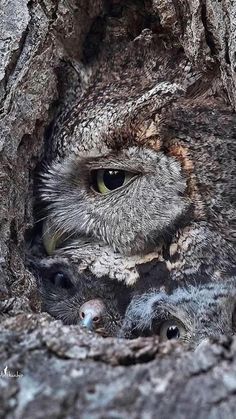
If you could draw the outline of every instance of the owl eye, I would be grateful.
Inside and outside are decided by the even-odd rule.
[[[159,334],[162,341],[177,339],[175,340],[182,338],[186,335],[186,331],[182,324],[176,320],[174,318],[173,320],[167,321],[166,321],[161,325]]]
[[[92,185],[94,189],[98,192],[102,194],[106,194],[123,186],[129,182],[133,177],[134,179],[135,174],[124,170],[106,169],[99,169],[91,172],[92,174]]]

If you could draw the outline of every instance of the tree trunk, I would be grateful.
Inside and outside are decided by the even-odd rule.
[[[194,354],[179,345],[159,345],[156,338],[140,338],[133,341],[100,338],[86,334],[76,326],[64,326],[41,312],[34,276],[24,266],[34,222],[34,195],[35,174],[45,153],[49,153],[52,127],[61,114],[73,108],[83,93],[104,81],[122,83],[117,74],[124,72],[125,81],[137,77],[139,64],[144,70],[144,79],[134,82],[134,89],[155,87],[155,83],[166,82],[167,90],[159,91],[153,110],[161,112],[170,106],[174,109],[179,106],[179,97],[188,102],[189,108],[199,105],[203,108],[199,124],[204,118],[204,105],[208,116],[209,109],[217,108],[216,116],[209,119],[210,124],[216,118],[223,122],[226,114],[230,122],[225,126],[224,136],[231,129],[236,103],[236,7],[235,1],[195,0],[54,0],[0,0],[0,169],[1,191],[0,226],[0,299],[1,315],[0,407],[1,417],[12,418],[70,417],[93,418],[169,418],[235,418],[236,366],[236,340],[227,340],[217,343],[205,343]],[[80,103],[82,110],[94,106],[90,98],[90,103]],[[188,136],[196,129],[196,125],[187,125]],[[8,376],[16,371],[24,375],[16,378]]]

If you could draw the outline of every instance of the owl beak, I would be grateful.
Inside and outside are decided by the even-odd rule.
[[[88,314],[82,319],[80,323],[82,327],[84,327],[91,331],[93,330],[93,316],[90,312],[90,314]]]
[[[105,307],[103,302],[99,299],[91,299],[93,300],[89,300],[82,305],[79,312],[80,320],[81,318],[80,323],[81,325],[89,330],[93,330],[95,328],[99,327],[100,322],[105,311]]]

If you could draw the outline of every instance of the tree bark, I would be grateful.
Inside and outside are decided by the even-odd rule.
[[[225,113],[233,118],[236,105],[236,5],[234,1],[194,0],[109,0],[0,0],[0,193],[1,197],[0,220],[0,263],[1,355],[0,370],[5,371],[0,378],[0,415],[7,418],[58,417],[105,418],[169,418],[233,418],[236,387],[236,341],[228,339],[218,343],[205,343],[194,354],[178,344],[160,346],[156,338],[142,338],[132,341],[99,338],[85,333],[76,326],[64,326],[41,313],[35,280],[25,266],[25,261],[34,223],[34,194],[35,174],[42,158],[49,149],[51,127],[60,114],[73,107],[87,88],[97,84],[109,74],[116,75],[116,69],[130,57],[129,71],[135,73],[139,59],[146,64],[146,83],[154,74],[158,81],[167,81],[178,86],[170,99],[174,107],[178,97],[187,91],[188,103],[205,102],[209,109],[217,103],[218,117],[224,119]],[[163,105],[169,101],[165,92],[158,92]],[[24,376],[16,378],[9,377],[8,373],[17,371]],[[189,133],[197,127],[188,126]]]

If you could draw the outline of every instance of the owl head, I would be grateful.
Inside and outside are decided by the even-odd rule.
[[[47,312],[55,318],[62,321],[65,324],[77,324],[94,331],[104,336],[112,336],[116,335],[121,326],[121,322],[130,299],[130,290],[122,283],[117,283],[105,277],[101,278],[97,278],[89,273],[79,273],[76,266],[68,262],[68,259],[56,257],[57,258],[46,258],[39,260],[34,260],[31,264],[31,268],[36,276],[40,295],[42,302],[42,310]]]
[[[118,151],[117,153],[111,152],[104,155],[82,157],[78,156],[53,164],[43,176],[43,185],[41,189],[41,196],[47,207],[49,216],[44,228],[45,245],[49,250],[61,245],[72,238],[78,240],[86,238],[88,242],[98,241],[110,246],[115,251],[124,255],[143,254],[148,253],[159,244],[170,239],[171,235],[180,227],[188,222],[191,210],[191,201],[187,195],[187,183],[179,162],[173,158],[161,152],[157,153],[151,149],[134,146]]]
[[[177,288],[171,295],[166,293],[154,290],[133,298],[127,310],[121,331],[120,336],[128,338],[133,338],[141,335],[143,336],[158,335],[161,341],[176,339],[185,342],[193,348],[200,344],[205,338],[218,338],[222,335],[231,335],[235,333],[236,329],[236,277],[217,283],[214,282],[202,285],[190,286],[183,288]]]

